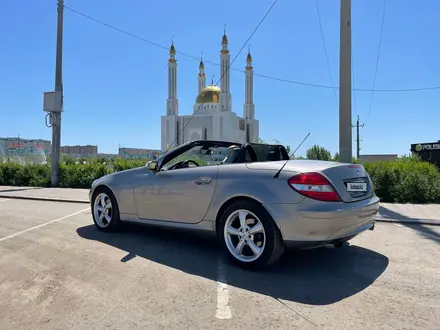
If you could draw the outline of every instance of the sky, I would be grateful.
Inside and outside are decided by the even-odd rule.
[[[225,23],[232,60],[237,57],[231,68],[244,69],[248,46],[238,53],[273,1],[223,0],[219,2],[170,0],[166,1],[136,0],[66,0],[64,5],[137,36],[142,39],[124,34],[65,9],[63,59],[64,107],[62,119],[62,145],[98,145],[98,152],[117,153],[118,147],[160,148],[160,117],[166,113],[168,48],[173,38],[177,51],[197,57],[203,52],[203,59],[218,63]],[[51,129],[46,127],[42,93],[54,90],[57,12],[55,0],[2,0],[0,4],[0,136],[51,139]],[[328,67],[323,44],[315,0],[279,0],[250,41],[255,73],[281,79],[327,86],[339,86],[339,23],[340,0],[317,0],[329,63]],[[405,89],[440,86],[440,45],[438,41],[440,0],[387,0],[375,89]],[[276,140],[295,149],[307,134],[311,133],[296,155],[303,155],[314,143],[323,146],[335,154],[339,145],[338,101],[334,89],[313,87],[254,76],[255,113],[260,122],[260,138],[269,142]],[[440,139],[440,89],[414,92],[374,92],[370,108],[371,91],[353,91],[352,106],[353,125],[359,114],[361,125],[361,154],[409,154],[410,143],[433,142]],[[352,18],[353,88],[372,90],[379,44],[384,0],[352,0]],[[198,60],[177,54],[179,114],[190,114],[197,95]],[[244,99],[244,72],[231,71],[231,86],[233,111],[242,116]],[[204,63],[208,81],[220,79],[220,67]],[[356,130],[353,128],[353,155],[356,153]],[[140,39],[148,40],[164,46],[158,47]]]

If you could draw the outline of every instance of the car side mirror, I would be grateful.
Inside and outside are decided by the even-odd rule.
[[[155,161],[149,161],[147,164],[147,168],[152,171],[156,172],[158,168],[158,163]]]

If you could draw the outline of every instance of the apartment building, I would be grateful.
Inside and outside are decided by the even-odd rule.
[[[79,157],[97,157],[98,153],[98,146],[90,145],[83,145],[85,146],[78,145],[75,145],[71,146],[62,146],[60,151],[62,155],[68,155],[76,158]]]
[[[119,148],[119,157],[123,158],[136,159],[140,158],[145,159],[155,159],[160,156],[161,152],[160,150],[154,149],[131,148],[128,148],[122,147],[124,148]]]

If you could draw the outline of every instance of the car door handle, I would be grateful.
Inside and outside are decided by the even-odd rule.
[[[209,184],[212,180],[211,178],[207,177],[202,177],[195,180],[195,184],[199,185],[204,184]]]

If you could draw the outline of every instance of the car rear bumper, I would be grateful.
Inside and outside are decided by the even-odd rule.
[[[294,245],[298,246],[321,245],[330,242],[337,242],[354,236],[373,227],[377,213],[379,209],[379,198],[375,196],[368,199],[357,202],[350,203],[338,202],[319,202],[306,198],[301,203],[293,204],[264,204],[264,206],[272,216],[277,224],[287,245]]]

